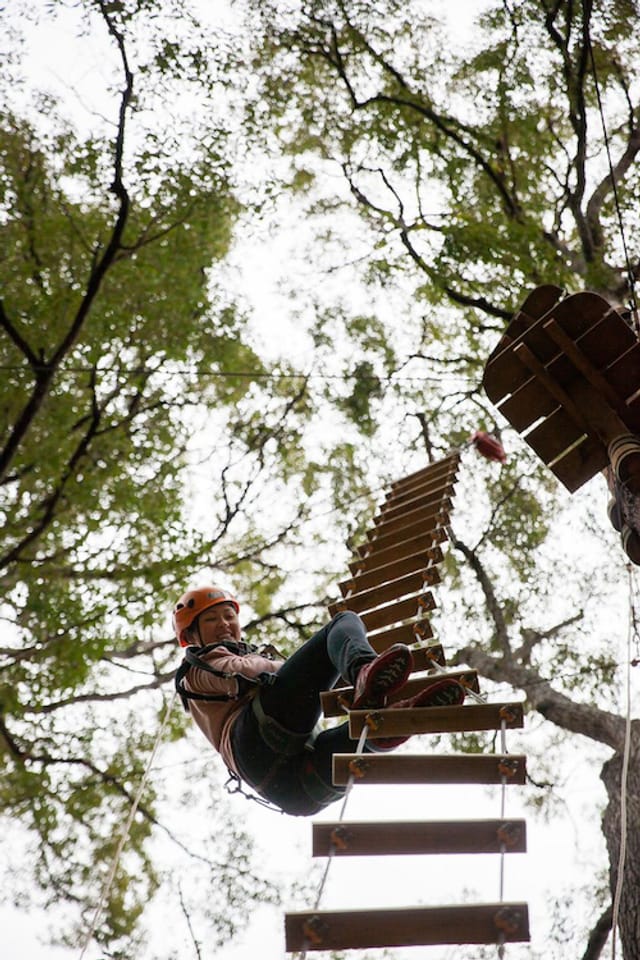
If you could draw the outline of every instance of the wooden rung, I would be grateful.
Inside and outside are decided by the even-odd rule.
[[[438,481],[436,486],[425,488],[416,488],[415,491],[410,491],[398,498],[385,504],[373,518],[374,524],[387,522],[412,510],[438,503],[447,498],[452,496],[454,492],[454,479]]]
[[[390,487],[390,492],[400,491],[409,487],[424,483],[435,477],[439,477],[444,473],[458,468],[460,459],[460,453],[456,450],[450,454],[398,480],[391,482]]]
[[[417,617],[423,617],[427,613],[435,609],[436,603],[432,593],[428,591],[405,599],[395,603],[391,603],[362,614],[361,618],[368,632],[372,633],[386,627]]]
[[[396,562],[379,567],[367,571],[359,569],[362,561],[358,564],[358,568],[351,579],[342,582],[338,585],[343,595],[352,590],[356,592],[382,585],[409,573],[428,568],[442,561],[443,556],[441,548],[437,544]]]
[[[391,525],[391,529],[385,527],[375,528],[367,532],[368,539],[355,547],[354,552],[361,556],[365,556],[374,550],[379,551],[409,537],[412,532],[423,534],[432,531],[439,525],[448,525],[451,501],[446,499],[440,507],[427,515],[423,515],[419,521],[405,520],[410,514],[404,515]]]
[[[362,615],[362,619],[368,632],[373,631],[417,616],[421,616],[435,609],[436,604],[432,592],[426,592],[405,599],[395,603],[390,603]]]
[[[398,626],[394,626],[369,634],[368,639],[370,644],[376,653],[381,653],[395,643],[404,643],[409,645],[430,639],[433,635],[433,631],[429,619],[425,617]]]
[[[419,570],[376,587],[350,595],[329,605],[328,610],[332,617],[340,610],[350,610],[360,613],[377,607],[384,603],[404,597],[426,587],[437,585],[440,581],[440,575],[437,567],[433,566]]]
[[[441,512],[450,512],[452,507],[452,500],[443,496],[432,502],[427,503],[419,507],[411,507],[391,518],[374,520],[374,526],[367,531],[368,539],[379,538],[411,525],[421,526],[434,516]]]
[[[446,661],[442,644],[436,643],[414,648],[412,648],[413,666],[413,671],[422,671],[434,668],[436,664],[441,667],[445,667]]]
[[[442,483],[444,479],[454,477],[457,473],[460,466],[459,459],[441,463],[443,464],[439,468],[428,473],[416,474],[411,478],[406,478],[404,482],[400,482],[396,485],[389,488],[385,496],[385,500],[389,501],[406,494],[417,489],[425,489]]]
[[[390,548],[384,549],[379,551],[373,550],[370,555],[353,561],[348,564],[350,572],[355,575],[364,572],[368,572],[382,566],[387,566],[391,564],[395,564],[409,556],[414,556],[429,549],[434,545],[447,539],[447,533],[441,526],[433,530],[403,541]]]
[[[391,695],[389,699],[391,703],[413,696],[436,680],[443,678],[456,680],[475,693],[479,692],[479,686],[477,672],[473,670],[453,670],[426,675],[411,677],[400,690]],[[320,696],[324,717],[342,716],[346,713],[342,703],[348,706],[353,698],[353,687],[341,687],[328,691],[322,692]],[[414,660],[414,671],[428,670],[432,661],[442,649],[438,644],[428,647],[411,650]],[[432,651],[429,655],[425,651]]]
[[[525,783],[526,771],[526,758],[521,755],[419,755],[384,753],[368,754],[334,754],[333,759],[333,784],[346,785],[353,773],[356,783],[368,784],[393,783],[426,783],[439,784],[472,783],[497,784],[504,782],[508,785]]]
[[[286,914],[285,919],[285,939],[287,951],[336,950],[447,944],[490,944],[500,942],[524,942],[530,940],[528,910],[526,903],[503,903],[365,910],[309,911]]]
[[[312,824],[312,857],[343,856],[392,855],[522,853],[526,852],[526,824],[524,820],[487,819],[483,820],[448,821],[318,822]]]
[[[365,725],[369,725],[368,739],[426,733],[444,733],[468,731],[501,730],[503,720],[507,729],[523,727],[523,714],[522,703],[513,703],[471,704],[467,705],[441,706],[402,709],[362,710],[353,711],[349,715],[349,731],[352,739],[358,739]]]

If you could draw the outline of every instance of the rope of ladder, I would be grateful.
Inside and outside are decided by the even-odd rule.
[[[81,947],[79,960],[83,960],[87,949],[94,935],[114,882],[116,871],[135,816],[137,812],[154,760],[162,740],[177,694],[174,690],[166,710],[147,764],[142,776],[126,821],[122,830],[107,879],[105,883],[98,903]]]
[[[335,851],[335,844],[332,842],[319,886],[314,904],[314,910],[318,909],[324,892]],[[343,821],[349,796],[355,779],[355,773],[352,772],[348,779],[338,818],[339,824]],[[356,750],[356,755],[361,755],[364,749],[368,731],[368,724],[365,722],[359,738]],[[304,950],[292,955],[299,960],[306,960],[308,950]]]

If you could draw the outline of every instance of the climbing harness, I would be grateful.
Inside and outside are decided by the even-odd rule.
[[[225,702],[237,700],[254,688],[272,684],[275,679],[275,674],[263,673],[254,678],[248,677],[241,673],[227,672],[219,670],[213,667],[204,659],[208,653],[217,648],[223,647],[233,654],[240,655],[257,652],[259,648],[244,642],[222,641],[202,647],[194,646],[186,646],[184,658],[176,673],[175,680],[175,687],[182,701],[184,709],[189,712],[188,701],[193,700],[212,702]],[[185,687],[185,679],[192,668],[197,668],[222,679],[237,680],[237,689],[235,694],[204,694],[191,691]]]
[[[255,802],[259,805],[278,813],[285,814],[281,808],[262,797],[256,794],[250,793],[243,789],[243,781],[237,774],[227,767],[228,777],[224,784],[225,791],[230,795],[239,794],[248,800]]]

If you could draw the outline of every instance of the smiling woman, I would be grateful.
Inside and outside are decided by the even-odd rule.
[[[186,709],[226,763],[232,778],[246,782],[265,800],[293,816],[312,815],[344,796],[345,788],[332,785],[333,754],[353,751],[348,722],[318,733],[315,729],[320,717],[320,693],[331,688],[340,675],[354,687],[353,709],[385,707],[388,697],[406,683],[414,661],[406,645],[396,643],[377,656],[368,640],[363,620],[350,610],[338,613],[285,661],[275,657],[273,647],[260,649],[241,641],[238,601],[227,591],[213,585],[186,592],[176,604],[173,620],[177,639],[186,649],[185,659],[176,674],[176,686]],[[465,693],[456,681],[442,681],[418,695],[422,706],[437,696],[439,704],[461,702]],[[406,736],[364,744],[367,751],[389,750],[402,744]],[[401,701],[391,706],[414,705],[413,701]]]

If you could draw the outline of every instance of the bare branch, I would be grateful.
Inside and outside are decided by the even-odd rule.
[[[504,657],[511,657],[511,647],[506,622],[499,602],[490,579],[476,552],[455,536],[451,529],[451,542],[453,547],[463,554],[471,567],[483,591],[488,611],[494,626],[496,640]]]
[[[114,693],[92,694],[79,694],[48,704],[27,707],[24,714],[49,714],[69,706],[82,703],[111,702],[128,699],[140,692],[156,689],[173,680],[176,671],[172,670],[170,672],[158,675],[150,682],[137,685],[126,690]]]
[[[591,931],[586,949],[581,960],[598,960],[602,954],[612,928],[612,920],[613,910],[611,904],[597,920]]]

